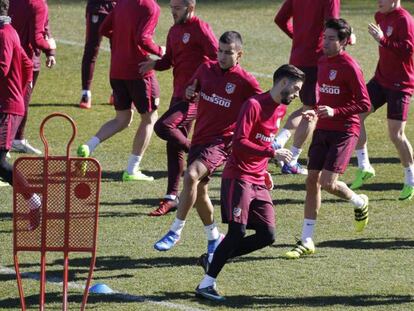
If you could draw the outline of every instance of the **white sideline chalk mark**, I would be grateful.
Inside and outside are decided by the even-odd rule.
[[[60,39],[56,39],[57,42],[60,43],[68,45],[83,47],[84,47],[84,44],[77,42],[68,40]],[[250,73],[257,77],[268,78],[273,78],[273,76],[269,74],[267,74],[256,72],[252,72]],[[110,52],[110,49],[106,47],[102,47],[101,45],[100,50],[102,50],[108,52]]]
[[[186,311],[204,311],[204,309],[200,309],[187,306],[170,302],[162,301],[158,301],[147,298],[144,296],[139,296],[127,293],[120,292],[114,290],[113,293],[107,294],[99,294],[102,295],[109,296],[113,296],[118,299],[126,301],[147,303],[171,308]],[[21,273],[21,278],[36,280],[40,280],[40,274],[27,272]],[[48,277],[47,280],[48,284],[55,284],[62,288],[63,284],[62,279],[55,277]],[[15,270],[7,267],[0,266],[0,274],[7,275],[16,275]],[[68,282],[68,288],[84,290],[85,286],[74,282]]]

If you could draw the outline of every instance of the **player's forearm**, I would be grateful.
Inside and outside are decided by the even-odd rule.
[[[414,50],[413,45],[409,40],[399,41],[395,41],[391,39],[384,36],[379,42],[381,46],[392,51],[394,53],[404,58],[408,58],[412,57],[413,53]]]
[[[170,69],[172,65],[170,58],[169,58],[166,53],[162,58],[156,61],[155,62],[154,66],[154,70],[158,71],[162,71]]]
[[[241,138],[239,139],[235,139],[233,143],[233,148],[237,148],[243,152],[249,154],[261,157],[267,157],[271,158],[274,154],[274,149],[270,146],[261,146],[256,144],[252,142],[247,138]]]

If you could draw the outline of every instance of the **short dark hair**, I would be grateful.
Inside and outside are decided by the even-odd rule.
[[[333,18],[328,20],[325,23],[325,29],[328,28],[336,30],[340,41],[346,40],[348,42],[350,37],[352,33],[352,29],[350,25],[347,22],[347,21],[341,18],[337,19]]]
[[[196,4],[196,0],[182,0],[184,4],[185,5],[187,6],[191,5],[195,6]]]
[[[219,41],[226,44],[230,44],[234,43],[237,48],[240,49],[241,49],[243,44],[241,34],[236,31],[227,31],[223,33],[220,38]]]
[[[281,66],[274,72],[273,77],[273,82],[274,84],[278,82],[284,78],[288,78],[289,80],[298,81],[302,81],[302,83],[305,79],[305,73],[293,65],[287,64],[285,64]]]
[[[0,15],[5,16],[9,15],[8,14],[9,6],[9,0],[0,0]]]

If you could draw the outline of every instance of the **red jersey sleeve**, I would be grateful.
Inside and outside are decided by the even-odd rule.
[[[33,34],[31,39],[31,43],[33,47],[41,50],[45,52],[51,50],[49,44],[45,38],[46,36],[46,32],[45,28],[47,19],[48,21],[47,13],[47,9],[46,4],[42,1],[33,2],[32,12],[33,16],[32,20],[33,22],[32,29],[34,29]]]
[[[162,71],[167,70],[172,67],[172,56],[171,37],[171,33],[169,32],[167,36],[166,49],[166,51],[162,58],[156,61],[155,64],[154,69],[158,71]]]
[[[7,37],[3,36],[0,36],[0,78],[4,78],[9,72],[12,59],[13,55],[13,43],[11,40],[7,40]]]
[[[162,48],[153,41],[153,35],[158,22],[159,12],[152,7],[146,7],[142,9],[146,11],[142,13],[140,20],[137,26],[135,37],[136,43],[142,48],[148,52],[155,55],[162,56]]]
[[[370,110],[371,104],[362,71],[359,67],[349,67],[350,71],[349,78],[348,80],[350,84],[351,91],[354,96],[354,102],[352,105],[348,105],[344,107],[334,108],[334,115],[341,116],[356,115]]]
[[[2,78],[6,77],[10,69],[12,59],[13,51],[13,42],[10,40],[6,40],[8,39],[4,36],[0,36],[0,78]]]
[[[246,80],[248,81],[248,83],[244,89],[245,93],[245,97],[246,99],[254,95],[263,93],[263,92],[258,82],[254,76],[249,74],[250,78]]]
[[[189,81],[187,85],[188,86],[192,85],[196,79],[198,80],[198,84],[197,91],[199,91],[201,87],[202,81],[203,72],[206,68],[206,63],[204,63],[199,66],[194,74]]]
[[[49,19],[48,17],[45,25],[45,34],[47,37],[48,38],[52,38],[52,37],[49,24]],[[57,53],[56,52],[55,50],[48,50],[46,51],[45,52],[46,56],[53,56]]]
[[[243,105],[238,117],[235,134],[233,140],[233,146],[238,148],[241,151],[248,154],[264,157],[273,157],[274,151],[272,147],[262,146],[256,144],[249,139],[251,135],[252,129],[259,119],[260,110],[259,105],[256,100],[251,98],[246,101]]]
[[[216,60],[217,58],[218,43],[217,39],[214,34],[214,33],[209,24],[205,23],[201,23],[201,30],[202,36],[199,37],[202,39],[201,45],[203,46],[204,54],[208,59],[212,60]]]
[[[101,25],[99,31],[100,34],[110,39],[111,39],[113,30],[113,25],[112,27],[113,19],[113,11],[111,11],[111,13],[106,16]]]
[[[282,31],[286,33],[290,38],[293,38],[293,26],[291,18],[292,18],[293,14],[292,4],[292,0],[286,0],[275,17],[274,21]]]
[[[340,14],[340,0],[327,0],[324,9],[324,20],[326,21],[330,19],[331,18],[339,18]]]
[[[414,48],[413,46],[414,38],[414,30],[408,23],[407,18],[400,18],[397,22],[395,29],[398,33],[398,36],[390,37],[383,36],[383,37],[380,41],[380,45],[385,48],[390,50],[397,55],[404,58],[408,58],[412,57]]]
[[[31,60],[27,55],[23,48],[19,47],[22,63],[22,89],[24,90],[28,83],[32,81],[33,81],[33,64]]]

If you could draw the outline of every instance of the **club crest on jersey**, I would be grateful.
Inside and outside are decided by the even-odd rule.
[[[236,86],[235,84],[231,83],[227,83],[225,89],[225,91],[229,94],[233,94],[235,90]]]
[[[386,34],[389,38],[392,34],[393,32],[393,27],[392,26],[388,26],[387,31],[386,29]]]
[[[332,81],[336,78],[337,74],[337,70],[330,70],[329,74],[329,78],[331,82]]]
[[[182,38],[182,42],[185,44],[187,44],[189,42],[190,38],[190,33],[184,33]]]
[[[94,24],[98,22],[99,18],[99,15],[92,15],[91,21],[93,22],[91,23],[95,23]]]
[[[236,218],[241,216],[242,210],[240,207],[234,207],[233,210],[233,216],[236,217]]]

